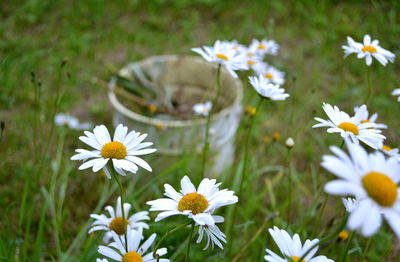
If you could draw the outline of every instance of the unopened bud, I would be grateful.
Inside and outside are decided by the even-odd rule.
[[[287,148],[291,148],[294,147],[295,143],[293,139],[293,138],[289,137],[286,141],[285,144]]]

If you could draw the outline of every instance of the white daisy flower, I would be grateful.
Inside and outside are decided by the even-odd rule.
[[[350,137],[353,143],[357,144],[361,141],[371,147],[375,149],[382,147],[384,138],[386,137],[381,134],[381,130],[376,129],[376,124],[371,122],[361,123],[362,120],[364,120],[362,116],[364,114],[362,110],[358,110],[356,114],[352,118],[346,113],[342,111],[341,112],[337,106],[332,107],[330,104],[323,103],[323,108],[325,112],[329,118],[329,120],[326,120],[316,117],[314,119],[321,123],[313,125],[313,128],[324,127],[328,127],[327,132],[330,133],[340,133],[343,138]]]
[[[341,47],[344,49],[345,57],[353,53],[357,54],[357,58],[366,58],[366,63],[369,67],[372,63],[372,57],[376,58],[384,67],[389,62],[394,63],[395,54],[379,46],[379,41],[375,40],[371,41],[371,37],[369,35],[365,35],[363,40],[363,44],[354,41],[351,37],[347,37],[348,46],[344,45]]]
[[[96,126],[92,133],[88,131],[84,132],[86,136],[79,137],[80,140],[85,143],[94,148],[95,150],[91,151],[83,149],[76,149],[77,154],[71,157],[71,160],[81,160],[86,161],[77,169],[82,170],[92,167],[93,173],[103,169],[109,179],[111,178],[110,171],[105,167],[111,158],[113,167],[119,174],[124,176],[126,175],[125,171],[136,173],[139,166],[151,172],[152,170],[148,163],[137,156],[149,154],[155,152],[157,149],[149,148],[145,148],[153,145],[153,142],[142,142],[147,136],[147,134],[141,134],[138,132],[132,131],[128,133],[128,128],[120,124],[116,129],[112,141],[108,130],[104,125]]]
[[[92,224],[90,229],[87,233],[91,233],[95,231],[106,231],[104,236],[103,241],[107,243],[112,237],[112,230],[119,235],[124,235],[127,224],[133,229],[137,229],[141,228],[143,229],[147,229],[150,227],[142,220],[150,220],[149,216],[147,211],[138,212],[134,214],[129,217],[129,212],[132,206],[128,203],[124,203],[124,213],[128,219],[124,221],[122,214],[121,198],[118,197],[115,210],[112,206],[106,206],[105,209],[109,214],[109,217],[103,214],[91,214],[90,217],[96,219]]]
[[[266,98],[268,98],[272,100],[285,100],[290,95],[285,93],[285,90],[278,85],[275,85],[269,82],[263,75],[259,75],[257,78],[257,76],[253,76],[249,77],[249,81],[250,83],[253,87],[259,94],[260,95]]]
[[[385,159],[384,154],[378,151],[370,154],[362,147],[352,143],[347,139],[345,139],[349,155],[337,147],[331,147],[331,151],[336,155],[325,155],[321,164],[327,170],[339,178],[339,179],[329,182],[325,186],[325,191],[331,195],[350,196],[355,197],[359,201],[357,205],[350,215],[347,225],[350,230],[359,230],[364,236],[369,237],[376,233],[380,226],[383,216],[400,239],[400,208],[399,189],[397,185],[400,180],[400,163],[394,158]]]
[[[202,226],[206,225],[210,226],[214,226],[216,222],[216,218],[211,215],[217,208],[238,202],[238,197],[234,195],[234,192],[226,189],[219,190],[220,183],[216,183],[215,179],[204,178],[201,182],[197,190],[186,175],[181,181],[181,191],[177,192],[173,187],[168,184],[164,185],[165,192],[164,195],[168,197],[146,202],[151,206],[149,211],[162,211],[155,219],[156,222],[173,215],[184,215],[193,220],[198,224]]]
[[[277,55],[279,49],[279,45],[273,40],[266,40],[264,39],[260,41],[256,39],[253,39],[249,47],[249,49],[253,51],[255,53],[261,56],[263,56],[267,54],[273,55]]]
[[[375,113],[370,116],[366,105],[363,105],[359,107],[355,107],[354,110],[355,115],[359,114],[360,115],[361,123],[366,123],[371,122],[375,124],[376,126],[373,128],[382,129],[386,129],[387,127],[387,125],[379,123],[376,123],[376,122],[378,115],[379,114]]]
[[[57,115],[56,113],[54,120],[56,125],[59,126],[65,126],[75,130],[84,130],[92,128],[92,124],[88,122],[84,122],[82,123],[75,117],[69,114],[63,113],[58,113]]]
[[[354,198],[349,197],[347,198],[342,198],[343,205],[344,205],[347,212],[351,213],[357,206],[359,201],[358,200]]]
[[[394,89],[391,94],[391,95],[395,96],[399,96],[397,99],[398,102],[400,102],[400,88],[396,89]]]
[[[114,232],[112,232],[113,242],[107,246],[99,246],[98,251],[101,254],[116,261],[123,262],[156,262],[157,258],[153,257],[153,252],[148,252],[146,255],[146,252],[153,243],[156,237],[156,233],[152,234],[140,247],[140,243],[143,239],[142,231],[129,228],[127,234],[128,250],[125,249],[125,241],[124,237],[121,237]],[[156,251],[156,255],[162,256],[167,253],[167,248],[161,248]],[[162,258],[157,261],[164,262],[169,262],[169,259]]]
[[[203,237],[204,236],[205,236],[207,240],[207,244],[203,250],[206,250],[210,245],[211,244],[212,249],[214,249],[214,245],[216,245],[220,248],[223,249],[223,244],[220,242],[226,243],[226,237],[224,233],[219,229],[217,225],[203,225],[205,226],[199,225],[199,232],[198,230],[199,235],[197,240],[196,243],[200,243],[202,241]],[[215,223],[220,223],[224,222],[224,218],[221,216],[213,216]]]
[[[387,155],[387,156],[392,157],[398,160],[399,161],[400,161],[400,157],[399,150],[398,148],[392,148],[386,145],[383,145],[381,149],[380,147],[380,151]]]
[[[277,85],[283,85],[285,82],[285,73],[276,69],[276,68],[265,63],[260,63],[258,64],[257,64],[252,68],[257,75],[262,75],[271,83]]]
[[[208,101],[204,103],[200,103],[196,104],[193,106],[193,110],[196,115],[200,115],[206,117],[207,117],[212,107],[212,102],[210,101]]]
[[[234,72],[237,70],[248,70],[248,67],[246,63],[243,55],[232,47],[232,46],[228,44],[224,44],[218,40],[217,40],[213,46],[204,46],[200,48],[192,48],[191,50],[201,55],[206,61],[224,65],[233,77],[238,78],[237,74]]]
[[[275,226],[272,230],[272,228],[268,229],[269,232],[275,242],[278,246],[281,252],[284,257],[283,258],[272,251],[266,248],[267,255],[263,257],[267,262],[288,262],[292,260],[296,262],[300,262],[300,258],[313,246],[318,243],[319,243],[319,239],[308,240],[307,239],[303,245],[298,234],[291,236],[284,230],[279,229]],[[314,257],[318,250],[318,245],[308,253],[302,261],[311,262],[334,262],[334,261],[324,256],[320,256]],[[291,257],[291,260],[287,259]]]

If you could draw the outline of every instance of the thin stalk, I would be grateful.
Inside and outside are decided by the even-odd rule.
[[[291,217],[292,199],[292,181],[291,162],[291,155],[292,157],[291,150],[293,148],[288,148],[287,155],[287,159],[288,177],[288,203],[288,208],[287,219],[289,225],[290,223]]]
[[[367,93],[364,104],[367,104],[372,93],[372,87],[370,73],[370,68],[371,67],[367,66],[367,72],[366,74],[367,78],[367,82],[368,88]]]
[[[125,241],[125,248],[127,252],[128,250],[127,231],[127,224],[126,222],[127,220],[124,209],[124,194],[122,185],[120,181],[112,163],[112,160],[111,163],[111,167],[113,176],[119,187],[121,199],[121,202],[122,218],[125,229],[124,237]],[[118,203],[117,204],[118,206]]]
[[[365,259],[367,255],[369,249],[372,241],[372,238],[369,238],[367,241],[367,242],[365,246],[362,258]]]
[[[195,224],[194,220],[191,225],[191,229],[190,234],[188,240],[188,244],[185,260],[185,262],[189,262],[189,258],[192,239],[193,234],[195,225]]]
[[[320,226],[320,222],[325,209],[329,198],[329,195],[327,195],[326,194],[325,199],[321,208],[319,212],[319,214],[316,221],[314,230],[313,234],[315,237],[316,232],[319,228]]]
[[[344,262],[346,261],[346,256],[347,258],[348,251],[350,247],[350,245],[353,239],[355,232],[356,231],[352,231],[346,244],[346,245],[341,261]]]
[[[342,149],[344,145],[345,141],[343,138],[342,141],[340,145],[341,150]]]
[[[207,156],[209,149],[210,145],[209,144],[209,131],[211,123],[211,117],[214,110],[215,109],[216,109],[221,90],[220,75],[221,67],[220,63],[217,68],[216,81],[217,87],[216,94],[213,100],[212,101],[212,106],[209,113],[208,112],[207,118],[205,134],[205,139],[203,149],[203,154],[201,170],[201,176],[204,177],[205,169],[205,165],[207,160]]]
[[[165,233],[162,237],[158,242],[154,249],[153,254],[154,259],[156,256],[158,260],[158,254],[157,256],[156,252],[165,238],[169,235],[182,228],[187,226],[191,224],[193,222],[188,222],[190,223],[186,223],[182,224],[175,228]]]

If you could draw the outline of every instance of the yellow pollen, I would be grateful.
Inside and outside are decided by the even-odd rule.
[[[228,61],[228,57],[226,55],[222,54],[216,54],[216,58],[217,57],[226,61]]]
[[[185,195],[184,195],[178,204],[178,210],[181,211],[188,210],[192,211],[192,214],[197,214],[201,213],[206,210],[208,206],[208,202],[206,198],[202,195],[197,193],[189,193]]]
[[[258,46],[258,49],[264,49],[267,47],[263,44],[261,42]]]
[[[255,61],[253,60],[248,60],[247,63],[249,65],[254,65],[255,63]]]
[[[118,235],[122,235],[125,233],[126,227],[129,223],[130,222],[125,219],[125,223],[123,222],[124,220],[122,217],[116,217],[110,222],[109,226],[110,230],[111,230],[118,234]]]
[[[294,262],[299,262],[300,258],[301,257],[293,256],[291,257]],[[301,262],[308,262],[306,260],[302,260]]]
[[[353,133],[354,135],[358,135],[359,133],[358,127],[354,124],[349,122],[344,122],[342,123],[341,123],[338,127],[344,130],[344,131],[348,131]]]
[[[256,113],[256,108],[255,108],[251,106],[246,106],[245,109],[246,113],[250,115],[250,116],[254,116]]]
[[[122,261],[123,262],[142,262],[143,260],[141,255],[136,252],[131,251],[127,253],[123,256]]]
[[[362,179],[362,184],[365,189],[370,197],[376,201],[379,205],[387,207],[391,206],[396,202],[397,198],[397,186],[391,178],[384,174],[379,172],[372,171],[366,174]]]
[[[347,240],[349,236],[349,233],[345,230],[344,230],[340,232],[338,236],[339,236],[339,238],[343,241]]]
[[[273,78],[273,75],[270,73],[266,73],[265,76],[266,78],[271,79]]]
[[[110,142],[105,144],[102,148],[101,152],[101,156],[104,158],[108,158],[121,159],[125,158],[126,154],[127,156],[127,151],[125,146],[121,142],[113,141],[115,142]]]
[[[378,51],[377,50],[375,47],[366,45],[367,46],[364,46],[361,50],[364,52],[374,53]]]
[[[382,149],[388,152],[392,150],[392,148],[386,145],[384,145],[383,144]]]

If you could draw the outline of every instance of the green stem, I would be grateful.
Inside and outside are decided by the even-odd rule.
[[[287,212],[288,217],[287,218],[288,224],[290,224],[291,217],[292,199],[292,182],[291,165],[291,148],[288,148],[287,159],[288,177],[288,214]]]
[[[364,260],[366,257],[372,241],[372,238],[369,238],[367,241],[366,245],[364,249],[363,256],[362,256]]]
[[[341,150],[342,149],[344,145],[345,141],[343,138],[342,141],[340,145]]]
[[[346,260],[346,256],[347,258],[348,251],[350,247],[350,245],[353,239],[355,232],[356,231],[352,231],[346,244],[346,245],[342,258],[342,260],[340,261],[345,262]]]
[[[244,183],[247,179],[248,159],[249,151],[249,147],[251,136],[252,131],[254,126],[255,120],[257,115],[260,110],[262,103],[264,100],[264,98],[260,96],[260,98],[256,107],[256,112],[254,116],[253,116],[251,120],[250,127],[249,127],[245,143],[245,147],[244,158],[243,166],[242,177],[239,186],[238,195],[240,195]]]
[[[125,229],[124,237],[125,241],[125,248],[128,253],[128,248],[127,231],[127,227],[128,223],[126,223],[127,220],[124,209],[124,194],[122,185],[115,170],[111,158],[111,167],[113,176],[119,187],[121,199],[121,203],[122,219]],[[117,205],[119,204],[118,202]]]
[[[158,254],[157,256],[156,252],[165,238],[170,234],[178,230],[191,224],[193,222],[188,222],[190,223],[187,223],[180,225],[177,227],[165,233],[161,239],[160,239],[155,248],[153,252],[153,257],[155,258],[156,256],[158,260]]]
[[[189,258],[192,239],[193,234],[195,225],[195,224],[194,220],[191,225],[191,229],[190,234],[188,240],[188,244],[185,260],[185,262],[189,262]]]
[[[367,78],[367,86],[368,84],[367,96],[366,96],[364,104],[367,104],[372,93],[372,87],[370,73],[370,68],[371,67],[367,66],[367,74],[366,72]]]
[[[205,139],[203,149],[203,154],[201,170],[201,176],[204,177],[206,161],[207,161],[207,156],[209,149],[210,146],[209,141],[209,131],[211,123],[211,117],[213,112],[217,107],[218,100],[220,95],[221,89],[220,77],[221,65],[219,64],[217,69],[216,80],[217,87],[216,94],[213,100],[212,101],[212,106],[207,116],[206,128],[205,133]]]
[[[314,230],[313,235],[315,235],[317,230],[318,230],[320,226],[320,222],[325,209],[329,198],[329,195],[327,195],[326,194],[325,199],[321,208],[319,212],[319,214],[316,221]]]

